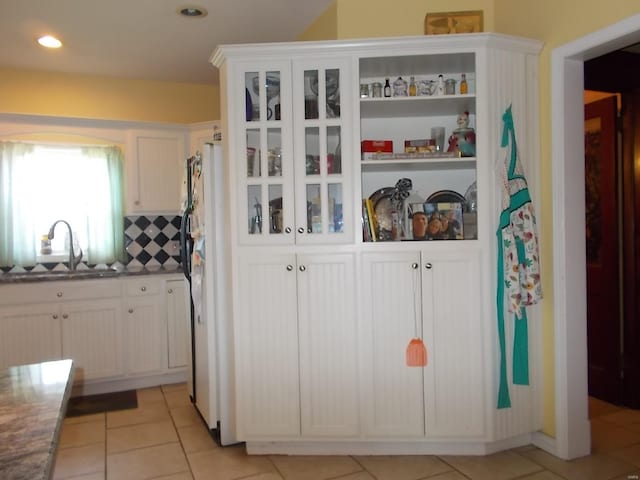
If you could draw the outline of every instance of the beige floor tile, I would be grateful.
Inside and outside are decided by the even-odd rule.
[[[346,456],[270,456],[272,461],[285,480],[324,480],[362,471],[364,469],[353,458]]]
[[[428,479],[429,480],[467,480],[467,477],[456,471],[448,471],[450,472],[445,472],[445,473],[427,477]],[[420,479],[423,480],[425,479]]]
[[[223,449],[204,451],[187,454],[190,466],[195,480],[229,480],[255,476],[260,474],[273,473],[277,472],[268,457],[255,455],[249,456],[245,453],[243,448],[229,447]]]
[[[171,408],[189,406],[193,405],[192,404],[186,390],[170,390],[172,391],[164,392],[164,395],[167,405]]]
[[[451,468],[435,456],[428,456],[420,455],[410,456],[356,456],[355,459],[369,472],[377,479],[382,480],[416,480],[453,470]]]
[[[170,415],[165,403],[152,403],[154,404],[142,405],[135,409],[124,410],[111,412],[107,412],[107,429],[130,425],[145,423],[149,423],[170,420]]]
[[[255,475],[254,475],[247,477],[243,477],[242,480],[283,480],[283,477],[276,472],[270,472],[266,473],[262,473]]]
[[[195,408],[191,405],[189,406],[177,407],[170,410],[171,416],[177,428],[192,425],[202,425],[204,429],[204,425]]]
[[[607,454],[596,454],[569,461],[563,460],[539,449],[534,451],[523,453],[528,458],[547,469],[568,480],[599,480],[611,478],[628,473],[634,469],[633,465],[624,461],[611,456]]]
[[[519,478],[522,480],[565,480],[560,476],[555,474],[547,470],[545,470],[540,472],[522,477]],[[435,480],[440,480],[438,479],[432,479]]]
[[[196,424],[178,428],[178,434],[183,447],[186,453],[191,453],[199,451],[217,449],[221,448],[216,443],[203,424]]]
[[[635,444],[640,444],[640,434],[627,429],[617,424],[603,420],[607,417],[601,417],[591,420],[591,449],[592,453],[603,453],[621,449],[631,446]]]
[[[59,443],[60,448],[88,445],[98,443],[104,444],[105,440],[105,433],[106,429],[104,419],[93,422],[81,423],[68,423],[64,420]]]
[[[184,383],[168,384],[162,385],[161,388],[163,392],[177,391],[180,390],[187,392],[187,384],[183,382]]]
[[[338,477],[337,476],[335,480],[375,480],[375,478],[369,473],[365,471],[362,471]]]
[[[90,474],[104,474],[105,470],[105,443],[66,448],[58,450],[55,463],[53,476],[54,480],[58,480]]]
[[[190,472],[180,472],[182,473],[172,474],[167,476],[163,475],[149,480],[193,480],[193,477]],[[74,480],[76,479],[71,479]]]
[[[151,387],[149,388],[141,389],[137,390],[137,397],[138,405],[148,405],[154,403],[164,403],[165,401],[164,396],[160,387]]]
[[[178,442],[173,443],[149,447],[113,454],[107,455],[107,480],[135,480],[148,479],[180,473],[189,473],[189,467],[185,456]]]
[[[99,421],[105,422],[106,417],[106,413],[96,413],[98,414],[82,415],[74,417],[65,417],[64,422],[66,424],[70,424],[87,423]]]
[[[513,451],[507,451],[485,456],[442,456],[441,458],[452,467],[465,475],[472,480],[507,480],[541,471],[542,467],[523,456],[526,452],[521,454]]]
[[[116,453],[134,449],[169,443],[174,443],[178,441],[178,436],[171,420],[160,422],[141,424],[109,429],[107,432],[107,454]]]
[[[67,480],[105,480],[106,476],[107,475],[103,472],[98,472],[100,473],[95,473],[91,474],[76,476],[70,478]]]
[[[616,451],[610,453],[611,456],[619,459],[640,468],[640,444],[633,446]]]

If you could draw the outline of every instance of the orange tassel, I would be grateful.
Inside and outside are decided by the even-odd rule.
[[[407,366],[412,367],[423,367],[427,365],[427,351],[425,346],[423,342],[420,338],[413,338],[409,343],[406,350],[406,362]]]

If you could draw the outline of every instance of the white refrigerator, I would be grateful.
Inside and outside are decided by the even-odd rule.
[[[224,279],[227,259],[225,241],[223,163],[222,146],[218,143],[204,144],[203,150],[187,160],[186,177],[186,188],[187,192],[183,214],[181,233],[181,247],[183,251],[183,266],[190,298],[188,304],[191,329],[190,375],[188,383],[191,399],[215,439],[222,445],[237,443],[234,418],[233,347],[233,333],[227,312],[227,294]]]

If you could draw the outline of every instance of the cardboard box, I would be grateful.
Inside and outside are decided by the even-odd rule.
[[[361,143],[361,153],[393,153],[393,142],[390,140],[363,140]]]
[[[419,139],[415,140],[404,140],[404,153],[416,153],[435,152],[436,148],[435,139]]]

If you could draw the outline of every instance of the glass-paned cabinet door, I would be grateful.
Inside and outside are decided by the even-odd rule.
[[[242,116],[240,133],[237,133],[240,159],[238,166],[239,189],[240,237],[244,243],[290,243],[294,242],[293,225],[294,219],[293,182],[294,178],[292,136],[290,71],[288,62],[276,62],[257,69],[255,64],[239,74],[243,92],[238,100]]]
[[[350,110],[353,86],[350,65],[346,59],[294,63],[293,69],[294,143],[294,169],[296,180],[296,243],[351,243],[353,228],[351,217],[352,165],[343,158],[343,152],[348,152],[352,134],[351,121],[353,117]]]

